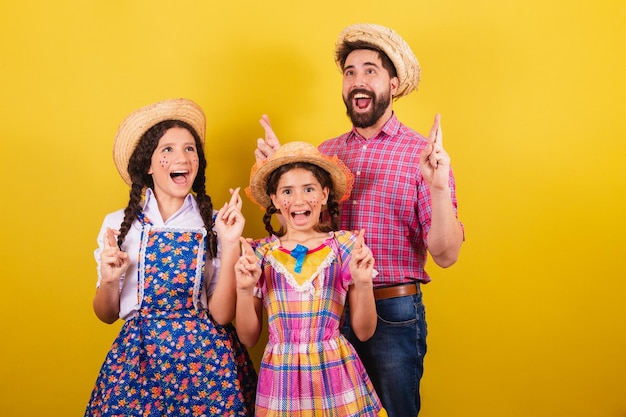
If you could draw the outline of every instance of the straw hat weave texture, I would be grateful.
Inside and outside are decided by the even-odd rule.
[[[254,164],[251,170],[249,187],[244,190],[250,199],[264,209],[272,204],[271,198],[267,193],[267,184],[270,174],[278,168],[284,165],[297,162],[304,162],[319,166],[329,173],[333,184],[335,197],[340,203],[348,199],[354,182],[354,177],[346,165],[336,156],[328,156],[322,153],[314,146],[306,142],[295,141],[284,144],[271,156],[267,159]]]
[[[415,91],[416,91],[421,78],[421,69],[417,59],[410,47],[396,32],[389,28],[377,24],[359,23],[347,27],[341,32],[336,43],[335,52],[337,52],[344,42],[351,42],[360,41],[369,43],[379,48],[387,55],[394,65],[396,70],[399,81],[399,86],[397,91],[394,95],[394,100]],[[336,63],[340,71],[343,71],[340,60],[337,59],[337,54],[335,54]]]

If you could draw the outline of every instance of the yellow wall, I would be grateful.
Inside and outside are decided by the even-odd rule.
[[[624,251],[626,192],[624,99],[626,91],[626,3],[622,0],[586,2],[532,0],[332,1],[91,0],[11,1],[0,3],[0,137],[2,141],[1,268],[0,416],[81,416],[101,363],[120,326],[100,323],[90,309],[96,275],[92,253],[102,216],[125,205],[128,192],[112,164],[111,147],[118,124],[132,109],[163,98],[185,96],[200,103],[208,114],[209,191],[217,203],[225,201],[230,186],[245,185],[262,113],[269,113],[280,138],[318,142],[350,128],[340,97],[340,77],[332,62],[333,43],[343,26],[364,20],[394,27],[412,46],[424,69],[419,92],[397,102],[395,110],[403,122],[426,134],[435,112],[441,112],[445,147],[451,155],[458,182],[459,212],[468,233],[458,264],[445,271],[430,265],[433,282],[425,288],[430,335],[423,389],[423,417],[626,416],[626,333]],[[261,237],[261,211],[246,202],[247,235]]]

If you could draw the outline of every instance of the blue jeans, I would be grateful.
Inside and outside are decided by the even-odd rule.
[[[349,306],[346,307],[342,332],[354,346],[361,359],[389,417],[416,417],[420,409],[420,382],[423,372],[423,363],[427,347],[426,343],[427,329],[421,291],[419,294],[376,301],[378,320],[375,334],[367,342],[360,342],[352,332],[349,321]]]

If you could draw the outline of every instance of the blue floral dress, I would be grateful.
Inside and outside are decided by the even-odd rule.
[[[140,216],[143,226],[139,257],[138,298],[141,302],[139,311],[134,317],[126,321],[107,355],[92,392],[85,416],[246,416],[253,416],[256,384],[256,373],[245,349],[240,343],[232,326],[219,326],[212,321],[207,310],[199,306],[199,297],[203,284],[205,229],[155,228],[144,216]]]

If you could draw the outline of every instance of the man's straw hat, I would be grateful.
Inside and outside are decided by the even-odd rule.
[[[250,184],[245,191],[249,198],[264,209],[273,204],[267,192],[267,184],[270,174],[278,168],[284,165],[297,162],[304,162],[316,165],[329,173],[333,184],[335,198],[340,202],[347,200],[352,189],[354,178],[347,166],[336,156],[331,157],[321,153],[315,146],[305,142],[294,141],[284,144],[271,156],[265,160],[259,161],[252,166],[250,177]]]
[[[380,49],[387,55],[394,65],[396,70],[399,81],[399,86],[394,99],[407,95],[417,89],[421,76],[421,69],[418,60],[407,43],[393,30],[383,26],[375,24],[360,23],[348,26],[341,33],[336,43],[335,52],[339,49],[344,42],[351,42],[358,41],[370,43]],[[337,58],[337,54],[335,54],[336,64],[342,72],[341,63]]]
[[[120,125],[117,132],[113,148],[113,159],[118,171],[122,178],[128,185],[132,185],[130,176],[128,172],[128,162],[140,139],[145,132],[158,123],[167,120],[177,120],[185,122],[192,126],[200,138],[203,147],[205,142],[206,122],[205,115],[199,105],[189,99],[181,98],[163,100],[143,107],[131,113]]]

